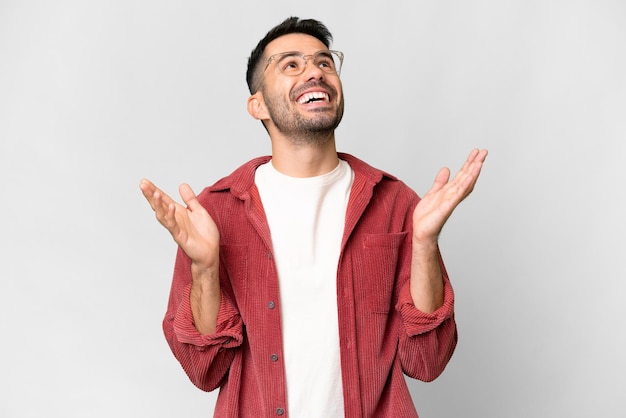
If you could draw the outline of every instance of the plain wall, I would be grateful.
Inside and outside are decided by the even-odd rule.
[[[543,1],[284,1],[67,1],[0,0],[0,417],[140,417],[211,416],[215,395],[201,392],[189,382],[167,346],[160,330],[169,290],[176,245],[158,224],[138,188],[141,177],[150,178],[174,196],[183,181],[199,191],[252,157],[269,153],[269,140],[260,123],[246,114],[245,64],[250,51],[269,28],[291,15],[321,19],[335,35],[334,47],[346,53],[343,77],[347,112],[337,133],[338,147],[398,176],[423,195],[442,165],[456,171],[473,147],[489,148],[490,155],[474,193],[458,209],[442,233],[441,247],[456,293],[456,313],[461,340],[445,373],[433,383],[409,382],[420,417],[623,417],[626,406],[624,222],[626,105],[626,3],[617,0]]]

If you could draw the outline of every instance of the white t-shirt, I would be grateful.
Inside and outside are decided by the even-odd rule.
[[[270,162],[259,167],[256,172],[255,180],[267,218],[270,229],[275,262],[278,271],[287,389],[288,412],[291,417],[344,417],[344,410],[340,360],[337,301],[337,269],[349,195],[353,180],[353,173],[348,163],[342,160],[333,171],[321,176],[306,178],[289,177],[277,171]]]

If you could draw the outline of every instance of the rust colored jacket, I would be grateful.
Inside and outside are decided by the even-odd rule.
[[[348,205],[337,275],[337,293],[342,377],[346,417],[418,417],[402,373],[424,381],[433,380],[442,373],[456,346],[457,336],[453,312],[453,292],[444,268],[444,305],[432,314],[425,314],[414,307],[409,288],[411,249],[412,212],[420,198],[399,180],[347,154],[339,154],[340,158],[348,162],[355,174]],[[247,163],[228,176],[202,191],[198,199],[215,221],[220,231],[220,280],[222,296],[216,332],[206,336],[199,334],[194,325],[189,300],[191,279],[189,258],[179,249],[177,256],[168,308],[163,324],[165,336],[174,354],[193,383],[202,390],[209,391],[220,388],[215,411],[215,417],[288,417],[284,365],[282,361],[281,307],[277,272],[273,259],[270,232],[254,179],[255,169],[271,157],[260,157]]]

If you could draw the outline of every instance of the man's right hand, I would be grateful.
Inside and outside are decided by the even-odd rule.
[[[186,207],[176,202],[147,179],[141,179],[140,189],[154,211],[157,219],[170,233],[176,242],[191,260],[194,267],[200,271],[213,270],[217,268],[219,261],[219,232],[214,222],[206,210],[200,204],[190,186],[186,184],[182,184],[179,189],[180,195]]]
[[[191,260],[192,284],[190,298],[191,307],[195,325],[201,334],[207,335],[215,332],[217,318],[220,302],[219,269],[219,232],[215,223],[209,214],[199,202],[189,185],[183,183],[179,189],[180,195],[186,207],[177,203],[148,180],[143,179],[140,184],[140,189],[154,211],[157,219],[170,233],[175,241]]]

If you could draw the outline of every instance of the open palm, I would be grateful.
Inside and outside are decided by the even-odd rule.
[[[186,184],[182,184],[179,189],[180,195],[186,207],[176,202],[170,197],[159,189],[149,180],[143,179],[140,184],[143,195],[147,199],[155,213],[157,219],[170,233],[176,242],[196,266],[203,268],[215,268],[219,261],[219,232],[215,223],[208,213],[200,203],[190,186]]]
[[[413,214],[413,238],[419,242],[432,242],[436,241],[445,223],[458,205],[462,201],[471,193],[478,178],[483,164],[487,156],[487,151],[474,149],[458,172],[450,181],[450,172],[449,168],[443,168],[439,171],[431,188],[421,199]]]

